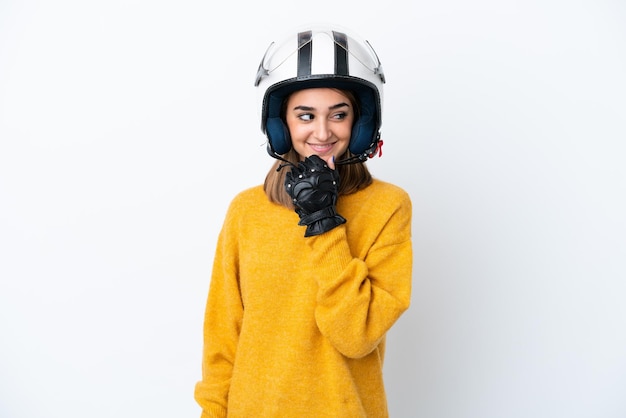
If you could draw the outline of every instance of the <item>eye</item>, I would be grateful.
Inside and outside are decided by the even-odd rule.
[[[313,114],[309,113],[303,113],[298,115],[297,114],[297,118],[303,121],[310,121],[314,119],[314,118]]]
[[[348,116],[346,112],[339,112],[332,115],[332,119],[339,120],[343,120]]]

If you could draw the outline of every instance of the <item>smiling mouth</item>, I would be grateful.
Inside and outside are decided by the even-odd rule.
[[[331,150],[333,147],[334,143],[329,143],[331,144],[309,144],[309,145],[314,151],[319,152],[325,152]]]

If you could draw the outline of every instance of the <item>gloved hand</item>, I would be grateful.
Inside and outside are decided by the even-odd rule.
[[[299,225],[306,225],[305,237],[319,235],[332,229],[341,224],[345,223],[346,219],[339,215],[336,211],[336,204],[339,186],[339,176],[337,172],[329,167],[323,159],[315,155],[306,158],[286,174],[285,187],[295,206],[295,210],[300,218]]]

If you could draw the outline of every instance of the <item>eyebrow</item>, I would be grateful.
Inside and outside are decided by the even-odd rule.
[[[308,106],[304,105],[298,105],[293,108],[293,110],[297,110],[312,111],[316,109],[313,107]],[[339,103],[329,107],[329,110],[335,110],[339,108],[345,107],[349,107],[349,104],[344,102],[340,102],[342,103]]]

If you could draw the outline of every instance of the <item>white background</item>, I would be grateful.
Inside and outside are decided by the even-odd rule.
[[[193,399],[193,388],[200,375],[202,317],[215,242],[227,204],[237,191],[261,182],[272,161],[265,153],[257,116],[253,80],[264,49],[291,28],[309,22],[339,23],[366,37],[380,55],[386,75],[383,157],[367,163],[374,175],[404,187],[413,196],[415,265],[413,306],[391,331],[385,369],[392,418],[624,418],[626,414],[626,119],[626,3],[617,0],[545,1],[373,1],[259,2],[157,1],[0,1],[0,418],[195,417],[201,412]]]

